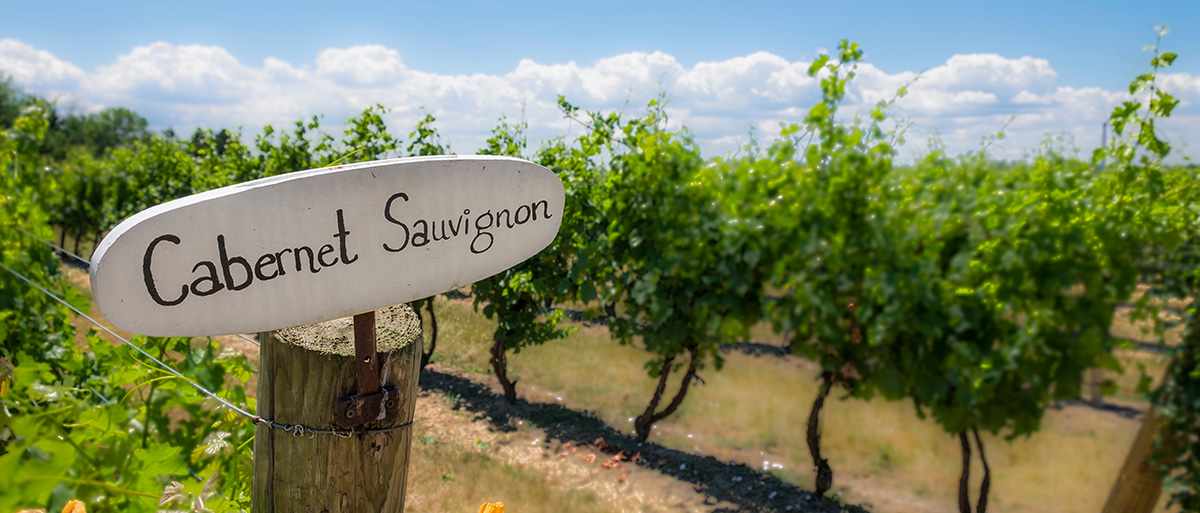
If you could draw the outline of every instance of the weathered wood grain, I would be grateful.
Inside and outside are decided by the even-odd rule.
[[[1153,406],[1146,413],[1134,444],[1131,448],[1114,484],[1104,507],[1103,513],[1149,513],[1154,510],[1162,490],[1163,481],[1151,463],[1151,458],[1154,451],[1154,440],[1158,432],[1158,425],[1161,420]]]
[[[362,433],[343,438],[328,434],[298,436],[260,424],[256,427],[252,496],[253,512],[394,512],[403,511],[411,437],[411,428],[382,433]],[[257,414],[283,424],[296,424],[318,429],[339,429],[334,422],[334,403],[340,397],[356,393],[352,323],[347,318],[262,334]],[[378,334],[382,381],[400,389],[400,417],[366,424],[366,429],[383,429],[412,421],[422,345],[417,317],[407,306],[400,305],[378,311]]]

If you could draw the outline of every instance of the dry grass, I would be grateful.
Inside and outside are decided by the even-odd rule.
[[[1110,333],[1115,336],[1141,342],[1152,343],[1159,343],[1153,332],[1154,323],[1149,319],[1141,319],[1134,321],[1130,318],[1133,308],[1123,307],[1116,310]],[[1185,326],[1180,325],[1165,331],[1164,336],[1164,342],[1168,345],[1175,345],[1179,343]],[[1179,316],[1172,312],[1162,312],[1159,316],[1164,320],[1178,320]]]
[[[593,494],[547,486],[544,477],[533,472],[510,465],[479,451],[442,443],[426,444],[414,439],[411,452],[407,494],[407,511],[460,512],[476,512],[483,502],[504,502],[509,510],[525,513],[596,512],[612,511],[599,503]]]
[[[1121,401],[1127,401],[1139,403],[1146,403],[1146,397],[1137,391],[1138,385],[1141,378],[1141,369],[1144,368],[1147,376],[1153,383],[1157,383],[1165,372],[1168,361],[1166,355],[1133,350],[1122,350],[1115,351],[1115,356],[1124,368],[1123,372],[1104,371],[1104,378],[1111,380],[1116,384],[1117,390],[1109,397]]]
[[[653,441],[669,447],[739,461],[769,470],[804,487],[812,486],[811,464],[803,432],[816,389],[816,369],[801,360],[731,354],[723,370],[704,369],[699,374],[708,384],[695,387],[677,413],[657,426]],[[957,438],[944,433],[931,419],[919,420],[910,404],[881,401],[830,400],[823,421],[823,451],[835,470],[835,488],[851,503],[872,503],[881,511],[954,511],[960,456]],[[1001,511],[1090,512],[1100,510],[1140,423],[1078,406],[1047,412],[1040,431],[1032,437],[1009,441],[989,435],[984,438],[992,473],[990,502]],[[617,345],[602,327],[585,327],[566,339],[510,355],[510,372],[521,380],[517,391],[531,400],[558,401],[595,412],[611,425],[627,433],[633,429],[629,418],[639,414],[651,395],[653,383],[642,367],[648,356],[638,348]],[[437,358],[465,369],[488,369],[486,349],[493,325],[470,310],[469,303],[439,299],[437,305],[443,330]],[[1125,374],[1117,377],[1121,395],[1135,396],[1137,368],[1130,363]],[[1141,361],[1153,373],[1161,373],[1162,364],[1144,353],[1122,352],[1120,357],[1128,362]],[[983,471],[979,464],[971,473],[976,490]],[[452,335],[448,325],[463,323],[458,335]]]
[[[497,326],[495,322],[474,311],[470,300],[448,300],[442,296],[436,298],[435,309],[439,327],[438,342],[432,361],[446,363],[466,371],[476,373],[490,373],[489,352],[493,333]],[[431,335],[427,309],[421,311],[425,318],[424,323],[425,348],[429,347]]]

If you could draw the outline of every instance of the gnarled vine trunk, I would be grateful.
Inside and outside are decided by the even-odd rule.
[[[421,369],[424,369],[430,362],[435,350],[438,336],[438,326],[434,306],[434,297],[423,300],[424,306],[428,309],[430,320],[430,341],[428,351],[423,351],[421,355]],[[422,325],[424,329],[424,319],[420,311],[422,305],[418,304],[416,308],[413,309]]]
[[[958,432],[962,453],[962,472],[960,478],[958,494],[959,513],[970,513],[969,484],[969,471],[971,459],[971,449],[967,431]],[[974,437],[982,464],[984,473],[977,500],[976,513],[986,513],[988,498],[990,490],[990,467],[987,462],[985,450],[980,436],[976,427],[972,427],[970,431]]]
[[[980,458],[983,466],[984,474],[983,480],[980,487],[980,493],[977,502],[976,513],[985,513],[987,506],[987,499],[990,489],[990,468],[987,461],[982,441],[976,428],[972,427],[972,431],[979,451]]]
[[[811,456],[813,460],[816,477],[815,484],[815,492],[817,496],[823,496],[832,488],[833,472],[826,459],[821,457],[820,444],[819,416],[825,400],[830,392],[833,382],[833,374],[827,371],[822,373],[822,385],[813,403],[808,420],[806,437]]]
[[[959,485],[958,494],[958,499],[959,513],[970,513],[969,490],[969,476],[971,456],[971,450],[966,431],[960,431],[958,435],[960,442],[962,453],[962,468]]]
[[[503,390],[505,400],[511,404],[515,404],[517,399],[515,389],[516,381],[510,381],[507,376],[506,359],[506,345],[504,341],[495,339],[491,349],[491,355],[490,362],[494,372]]]
[[[653,424],[674,413],[685,398],[691,382],[695,378],[698,353],[698,347],[689,347],[690,360],[688,367],[682,380],[679,389],[670,402],[662,411],[655,412],[665,391],[668,378],[671,372],[674,357],[667,358],[660,369],[659,378],[655,391],[647,408],[644,413],[635,419],[635,434],[639,442],[645,442],[649,437]]]

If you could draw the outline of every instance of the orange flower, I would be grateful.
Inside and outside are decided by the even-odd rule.
[[[86,509],[84,503],[80,501],[76,500],[71,500],[63,507],[62,513],[86,513]]]
[[[504,513],[504,505],[501,501],[496,503],[484,503],[480,508],[478,513]]]

